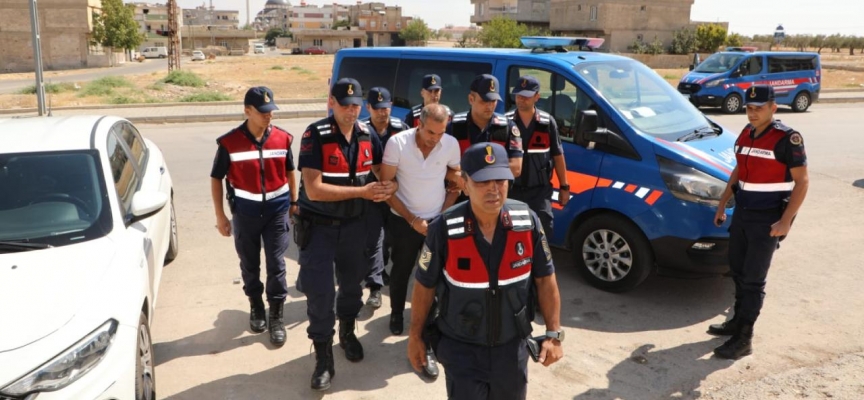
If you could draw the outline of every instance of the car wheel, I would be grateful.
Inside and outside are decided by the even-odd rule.
[[[139,318],[137,338],[135,377],[135,400],[156,400],[155,385],[155,372],[151,339],[149,325],[146,315],[142,312]]]
[[[624,217],[610,214],[602,214],[591,218],[578,226],[571,238],[571,247],[574,263],[583,277],[593,286],[611,292],[623,292],[634,288],[646,279],[653,267],[654,257],[649,243],[637,226]]]
[[[741,101],[741,97],[735,93],[731,93],[724,99],[723,104],[723,112],[729,114],[735,114],[741,111],[742,107]]]
[[[804,90],[796,95],[793,102],[792,101],[791,107],[794,112],[803,112],[807,110],[811,104],[811,99],[809,93]]]
[[[166,254],[165,259],[166,264],[174,260],[177,256],[179,252],[179,242],[177,222],[175,208],[172,199],[170,210],[170,230],[169,247]]]

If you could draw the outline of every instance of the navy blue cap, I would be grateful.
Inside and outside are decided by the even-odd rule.
[[[374,87],[369,90],[367,97],[367,104],[371,106],[374,109],[391,108],[392,106],[391,94],[386,88],[380,87]]]
[[[516,84],[512,90],[512,94],[527,97],[532,97],[537,94],[540,90],[540,83],[534,76],[527,76],[520,77]]]
[[[362,105],[363,103],[362,89],[358,81],[352,78],[342,78],[337,81],[330,90],[330,95],[334,97],[340,105],[344,106],[349,105]]]
[[[422,84],[422,89],[430,90],[441,89],[441,77],[436,74],[429,74],[424,76]]]
[[[758,106],[764,105],[766,102],[775,100],[775,94],[773,86],[763,85],[753,85],[745,93],[745,104],[750,104]]]
[[[271,112],[278,109],[273,98],[273,93],[271,89],[263,86],[250,88],[246,93],[244,100],[244,106],[253,106],[258,112],[265,113]]]
[[[463,155],[461,161],[461,169],[466,172],[471,179],[476,182],[483,182],[491,180],[512,180],[514,177],[510,168],[508,154],[504,147],[496,143],[486,142],[481,142],[473,145],[468,148]]]
[[[475,77],[470,86],[470,90],[479,94],[484,101],[491,101],[502,100],[498,92],[499,84],[497,78],[492,75],[487,74],[483,74]]]

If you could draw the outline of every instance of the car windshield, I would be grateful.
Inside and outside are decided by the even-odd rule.
[[[715,53],[707,58],[704,62],[700,63],[694,70],[694,72],[705,73],[720,73],[728,71],[735,67],[744,56],[743,54],[729,53]]]
[[[617,60],[608,62],[600,62],[580,64],[574,67],[578,73],[604,97],[630,124],[641,132],[668,140],[676,140],[697,130],[711,128],[708,120],[674,88],[654,71],[641,63],[631,60]]]
[[[111,214],[100,163],[97,151],[76,151],[0,154],[0,210],[0,241],[47,244],[53,246],[61,246],[94,239],[105,235],[112,229]]]

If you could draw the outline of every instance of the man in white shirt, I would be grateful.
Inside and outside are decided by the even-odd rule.
[[[439,104],[429,104],[422,110],[418,126],[391,137],[385,149],[381,172],[381,180],[396,179],[399,183],[398,191],[388,201],[394,215],[387,221],[387,227],[392,238],[392,265],[390,288],[391,309],[390,330],[395,335],[402,334],[404,327],[403,315],[408,285],[417,256],[423,245],[429,222],[454,203],[459,192],[448,193],[444,185],[445,179],[461,186],[458,177],[460,166],[460,148],[457,140],[450,135],[445,134],[449,117],[449,109]],[[426,375],[435,378],[438,372],[430,351],[427,355],[431,361],[425,370]]]

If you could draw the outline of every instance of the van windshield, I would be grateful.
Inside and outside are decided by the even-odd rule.
[[[740,60],[745,56],[744,54],[728,53],[715,53],[709,57],[695,68],[693,72],[710,73],[718,73],[727,72],[737,65]]]
[[[708,120],[674,88],[654,71],[643,64],[632,60],[615,61],[580,64],[574,67],[579,75],[608,101],[617,111],[624,118],[634,127],[643,133],[673,141],[695,131],[711,127]]]

